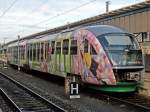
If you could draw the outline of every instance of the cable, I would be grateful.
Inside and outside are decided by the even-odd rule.
[[[0,26],[4,25],[6,25],[3,27],[8,26],[6,27],[13,26],[24,27],[28,28],[41,29],[47,29],[45,27],[37,26],[30,25],[22,24],[17,24],[13,23],[9,24],[11,23],[3,24],[5,23],[0,23]],[[0,28],[1,28],[2,27],[0,27]]]
[[[46,1],[42,2],[42,4],[41,4],[37,7],[31,10],[28,14],[28,16],[31,12],[32,13],[35,11],[44,4],[48,2],[48,0],[44,0]],[[21,18],[24,18],[27,14],[25,15],[24,15],[20,18],[18,18],[20,19],[16,21],[19,21],[23,19]]]
[[[14,0],[10,6],[0,15],[0,18],[2,18],[13,6],[18,0]]]
[[[89,4],[97,0],[92,0],[90,1],[85,3],[81,5],[68,10],[54,16],[50,18],[39,22],[33,25],[35,25],[40,24],[48,21],[52,19],[60,16],[75,10]]]

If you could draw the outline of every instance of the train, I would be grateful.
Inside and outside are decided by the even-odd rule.
[[[58,33],[39,35],[33,38],[27,39],[23,39],[19,41],[15,41],[5,46],[5,50],[0,50],[0,59],[12,65],[20,66],[25,69],[32,70],[41,71],[39,72],[44,72],[66,78],[69,77],[76,77],[80,84],[88,85],[88,87],[97,90],[107,92],[120,92],[124,93],[129,92],[134,92],[137,90],[140,83],[141,82],[142,72],[144,68],[142,51],[134,35],[133,35],[127,31],[117,27],[108,25],[93,25],[87,26],[74,28],[65,30]],[[4,53],[6,53],[4,57]]]

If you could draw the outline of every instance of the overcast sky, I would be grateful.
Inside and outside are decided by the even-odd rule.
[[[105,13],[105,4],[106,0],[0,0],[0,43],[4,43],[4,39],[6,43],[7,42],[13,40],[17,38],[17,35],[20,35],[22,37],[35,33],[45,30],[49,29],[70,23],[90,17]],[[144,1],[145,0],[109,0],[110,2],[110,11],[130,5]]]

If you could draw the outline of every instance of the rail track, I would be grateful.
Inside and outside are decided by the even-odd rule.
[[[104,101],[113,105],[114,104],[118,105],[118,104],[123,106],[121,107],[126,107],[126,106],[133,109],[134,110],[138,110],[135,112],[150,112],[150,98],[147,98],[143,96],[136,94],[132,94],[128,95],[122,94],[110,95],[106,94],[94,93],[94,95],[90,93],[91,98],[92,97],[97,98],[100,100]]]
[[[44,112],[66,112],[66,110],[65,110],[60,107],[56,105],[50,101],[41,96],[30,89],[21,84],[13,79],[5,75],[4,73],[0,73],[0,88],[2,88],[1,90],[1,94],[5,94],[4,95],[7,101],[9,101],[12,107],[14,112],[27,112],[31,111]]]
[[[3,98],[4,100],[8,105],[12,112],[21,112],[21,111],[16,104],[12,101],[4,90],[0,88],[0,94]]]

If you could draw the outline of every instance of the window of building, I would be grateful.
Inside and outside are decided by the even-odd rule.
[[[56,45],[56,54],[61,54],[61,42],[57,42]]]
[[[142,32],[142,37],[144,42],[146,42],[150,41],[150,36],[149,32]]]
[[[64,39],[66,40],[63,40],[63,54],[68,54],[68,53],[69,49],[68,51],[69,46],[68,48],[69,44],[69,40],[68,39]]]
[[[76,55],[77,53],[77,40],[71,40],[71,41],[70,54],[72,55]]]

